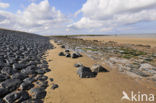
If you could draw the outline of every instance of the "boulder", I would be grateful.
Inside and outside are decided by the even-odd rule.
[[[68,53],[71,51],[67,49],[66,48],[65,52]]]
[[[57,55],[61,56],[65,56],[64,52],[61,52]]]
[[[95,75],[90,69],[90,68],[84,66],[80,66],[77,71],[77,75],[78,74],[80,78],[88,78],[95,77]]]
[[[21,80],[19,79],[8,79],[6,80],[1,83],[0,82],[0,86],[7,89],[7,91],[12,91],[16,89],[18,86],[19,88],[19,86],[21,82]]]
[[[6,95],[8,92],[6,88],[1,88],[0,86],[0,98]],[[1,103],[1,102],[0,101],[0,103]]]
[[[25,67],[27,66],[25,64],[21,64],[15,63],[13,65],[13,69],[20,70],[24,68]]]
[[[79,53],[77,52],[73,53],[71,55],[72,58],[77,58],[83,56]]]
[[[55,80],[52,78],[50,78],[51,83],[53,81]]]
[[[3,70],[2,68],[1,73],[8,75],[12,75],[14,73],[12,68],[10,67],[3,67]]]
[[[21,73],[29,75],[31,74],[35,74],[36,73],[34,69],[28,68],[24,69],[23,70],[22,68]]]
[[[29,78],[26,78],[22,81],[29,83],[31,83],[35,81],[35,79],[33,78],[27,77]]]
[[[7,95],[3,98],[5,102],[10,103],[14,103],[16,101],[18,103],[19,103],[24,100],[29,99],[29,94],[27,92],[23,91],[18,91],[16,92],[17,91],[13,92]]]
[[[0,74],[0,82],[4,81],[10,77],[4,74]]]
[[[6,103],[13,103],[22,95],[18,92],[13,92],[7,95],[3,98]]]
[[[61,48],[65,48],[65,46],[63,45],[61,45]]]
[[[71,57],[70,53],[66,53],[65,56],[67,57]]]
[[[30,98],[29,94],[25,91],[21,91],[20,93],[20,97],[16,100],[17,103],[21,103],[21,102]]]
[[[35,99],[41,99],[45,97],[46,95],[46,91],[42,88],[32,88],[31,90],[30,88],[30,93],[32,98]]]
[[[20,89],[23,90],[27,90],[31,89],[34,85],[30,82],[24,82],[20,85]]]
[[[96,73],[101,72],[107,72],[109,71],[105,69],[105,68],[98,64],[94,64],[91,68],[91,71]]]
[[[18,79],[22,80],[27,77],[27,75],[23,73],[16,73],[12,75],[11,78],[14,79]]]

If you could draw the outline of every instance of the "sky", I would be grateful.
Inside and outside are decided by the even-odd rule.
[[[4,28],[8,29],[17,30],[39,34],[44,35],[56,35],[79,34],[137,34],[156,33],[156,0],[0,0],[0,28]]]

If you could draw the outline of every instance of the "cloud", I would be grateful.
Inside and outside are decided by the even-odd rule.
[[[18,10],[16,14],[14,14],[10,12],[2,11],[0,11],[0,21],[1,27],[4,27],[12,29],[20,30],[24,31],[37,33],[42,34],[59,33],[63,33],[64,30],[65,32],[66,22],[67,24],[70,20],[67,19],[61,12],[61,11],[55,9],[55,7],[51,7],[48,1],[49,0],[43,0],[38,4],[32,3],[22,11],[20,10]]]
[[[0,2],[0,8],[8,8],[10,5],[11,4],[5,3]]]
[[[83,5],[81,9],[76,12],[75,15],[77,15],[82,12],[83,16],[80,20],[69,25],[68,24],[69,29],[79,30],[84,28],[88,30],[89,29],[93,29],[96,31],[103,31],[112,30],[118,26],[128,25],[131,24],[144,21],[152,21],[156,20],[156,0],[87,0],[85,4]]]

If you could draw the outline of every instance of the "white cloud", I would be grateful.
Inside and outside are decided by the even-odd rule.
[[[22,30],[24,31],[37,33],[42,34],[59,33],[63,33],[63,30],[64,32],[66,28],[65,24],[69,22],[69,21],[60,11],[55,9],[55,7],[51,7],[48,1],[49,0],[44,0],[39,3],[40,4],[31,3],[28,7],[23,10],[25,11],[18,10],[16,14],[15,14],[8,12],[4,11],[0,11],[0,21],[1,27],[5,27],[11,29]]]
[[[8,8],[10,5],[11,4],[0,2],[0,8]]]
[[[83,16],[80,20],[69,25],[67,26],[71,29],[85,29],[83,28],[89,29],[93,29],[101,31],[105,31],[110,30],[110,31],[117,26],[118,26],[135,23],[142,21],[149,21],[156,20],[156,0],[87,0],[86,2],[81,9],[76,12],[75,15],[77,15],[82,12]]]

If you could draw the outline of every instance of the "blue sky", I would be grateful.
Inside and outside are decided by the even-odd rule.
[[[0,28],[5,28],[30,32],[46,35],[63,34],[127,34],[134,33],[132,34],[143,33],[156,33],[156,0],[0,0]]]

